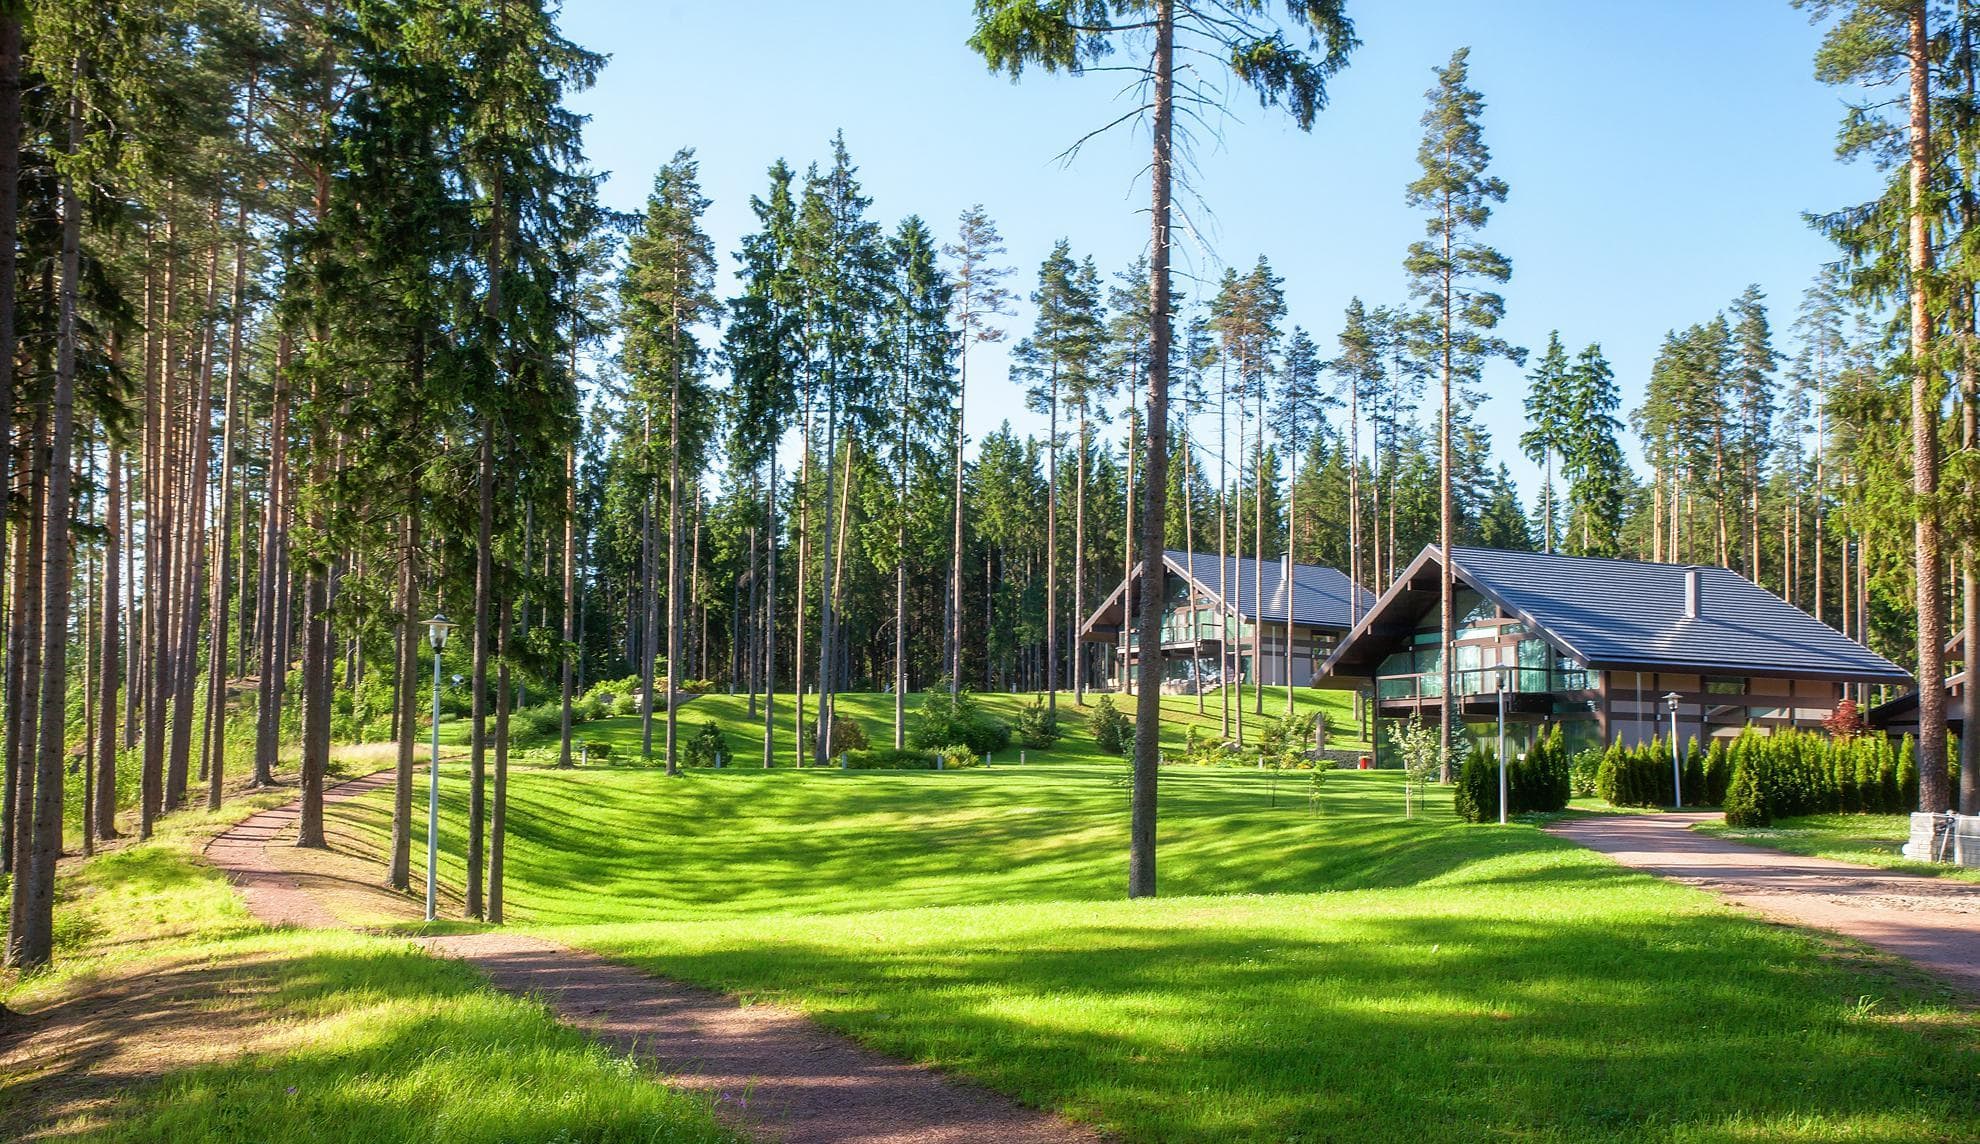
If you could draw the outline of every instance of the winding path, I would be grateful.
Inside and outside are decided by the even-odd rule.
[[[924,1067],[884,1056],[821,1028],[797,1011],[772,1005],[741,1005],[732,997],[661,978],[543,939],[500,929],[486,932],[418,938],[429,951],[471,962],[504,991],[538,997],[566,1023],[587,1032],[617,1052],[637,1055],[664,1073],[669,1084],[708,1093],[724,1122],[761,1140],[810,1144],[1098,1144],[1098,1133]],[[306,876],[280,870],[267,853],[268,845],[295,827],[299,805],[292,803],[249,816],[214,839],[205,853],[239,887],[250,911],[268,923],[333,929],[339,920],[308,888]],[[389,770],[341,784],[325,792],[326,805],[391,786]]]
[[[1548,832],[1611,856],[1619,863],[1708,890],[1774,919],[1837,933],[1907,959],[1972,996],[1980,997],[1980,886],[1750,846],[1692,831],[1692,824],[1719,819],[1718,813],[1684,813],[1586,817],[1549,824]]]

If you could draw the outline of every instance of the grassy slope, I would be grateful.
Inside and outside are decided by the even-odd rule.
[[[1403,822],[1393,773],[1330,773],[1317,818],[1308,808],[1304,774],[1278,780],[1253,771],[1170,768],[1163,773],[1162,900],[1120,902],[1126,796],[1115,764],[1003,767],[963,773],[700,772],[672,781],[644,768],[513,775],[509,900],[566,939],[671,975],[794,1005],[887,1051],[937,1064],[1139,1140],[1481,1139],[1940,1140],[1980,1136],[1980,1034],[1937,990],[1879,959],[1832,960],[1814,937],[1722,910],[1706,895],[1629,872],[1522,824],[1504,829],[1457,824],[1444,804],[1420,821]],[[384,801],[334,811],[351,834],[382,829]],[[450,781],[450,819],[460,821],[462,787]]]
[[[556,1022],[542,1005],[497,993],[462,963],[430,958],[407,941],[345,933],[271,930],[252,920],[224,878],[197,858],[206,837],[253,806],[286,801],[290,792],[239,799],[217,814],[191,812],[167,819],[158,836],[75,865],[59,878],[57,968],[0,988],[0,1001],[68,1031],[25,1069],[0,1079],[0,1123],[22,1128],[24,1117],[110,1096],[112,1102],[73,1114],[57,1133],[61,1138],[88,1141],[261,1141],[275,1128],[284,1141],[366,1144],[381,1141],[725,1141],[703,1101],[656,1084],[639,1069]],[[161,1079],[112,1093],[89,1074],[120,1052],[140,1054],[145,1075],[172,1069]],[[105,1028],[117,1016],[97,1009],[125,997],[134,1022]]]
[[[1720,823],[1701,824],[1693,829],[1731,840],[1792,853],[1874,866],[1905,873],[1980,883],[1980,869],[1955,867],[1936,863],[1920,862],[1905,858],[1900,852],[1909,837],[1909,815],[1826,814],[1780,819],[1767,828],[1734,828]]]
[[[693,698],[678,709],[684,735],[693,735],[706,721],[714,721],[742,760],[760,764],[762,736],[761,707],[752,718],[745,696],[717,694]],[[1030,758],[1054,761],[1105,761],[1085,731],[1085,718],[1097,696],[1089,695],[1087,707],[1076,706],[1070,693],[1060,693],[1058,700],[1063,739],[1050,750],[1027,752]],[[1298,689],[1294,704],[1300,712],[1322,711],[1328,719],[1330,748],[1367,750],[1367,741],[1358,738],[1349,693]],[[1163,742],[1166,749],[1181,750],[1190,724],[1214,735],[1222,730],[1220,695],[1204,695],[1205,714],[1198,716],[1194,696],[1164,696]],[[892,743],[893,696],[879,693],[847,693],[838,697],[838,713],[857,719],[872,745]],[[638,756],[641,744],[640,718],[623,716],[580,725],[573,732],[578,741],[611,742],[615,762]],[[1285,711],[1285,688],[1264,688],[1264,717],[1253,714],[1254,696],[1248,688],[1244,696],[1246,741],[1251,742],[1267,721],[1279,719]],[[776,763],[786,766],[793,757],[791,696],[778,697],[775,725]],[[1012,721],[1036,697],[1030,694],[988,693],[973,696],[982,708]],[[1134,696],[1111,696],[1124,715],[1133,716]],[[910,729],[921,696],[912,693],[905,698]],[[442,729],[465,742],[465,724]],[[806,719],[815,718],[815,696],[807,696]],[[661,750],[662,730],[656,719],[655,753]],[[1015,761],[1018,749],[1014,743],[1005,758]]]

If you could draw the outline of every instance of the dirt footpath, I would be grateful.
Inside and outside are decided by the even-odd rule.
[[[432,953],[468,960],[505,991],[541,999],[565,1022],[594,1036],[617,1052],[639,1055],[663,1073],[668,1083],[709,1093],[723,1121],[759,1139],[804,1144],[1094,1144],[1099,1134],[985,1089],[951,1080],[932,1069],[881,1055],[812,1023],[797,1011],[769,1005],[743,1005],[724,995],[674,982],[536,937],[498,929],[478,933],[419,938]],[[209,859],[236,881],[252,913],[272,923],[324,929],[340,924],[334,904],[350,879],[341,867],[331,875],[296,870],[282,852],[298,812],[294,804],[257,813],[218,836],[207,849]],[[342,784],[325,793],[329,804],[391,786],[392,773],[385,772]]]
[[[1801,856],[1720,839],[1690,830],[1692,824],[1720,819],[1717,813],[1669,813],[1581,818],[1550,824],[1547,831],[1608,855],[1623,864],[1718,893],[1721,897],[1777,920],[1838,933],[1912,962],[1980,999],[1980,885],[1897,873],[1821,858]]]

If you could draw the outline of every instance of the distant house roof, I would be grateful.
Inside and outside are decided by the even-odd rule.
[[[1902,668],[1734,572],[1723,568],[1455,547],[1452,574],[1589,667],[1607,670],[1657,670],[1901,683],[1911,678]],[[1430,545],[1327,661],[1321,672],[1370,670],[1401,625],[1414,626],[1425,591],[1421,577],[1436,574],[1438,551]],[[1689,575],[1698,576],[1697,616],[1686,615]]]
[[[1224,561],[1220,595],[1219,560],[1215,553],[1192,555],[1184,550],[1166,550],[1163,561],[1170,571],[1193,580],[1199,590],[1244,618],[1285,621],[1289,594],[1296,624],[1344,630],[1376,604],[1374,594],[1354,584],[1347,575],[1332,567],[1312,564],[1293,564],[1292,591],[1288,593],[1284,560],[1258,560],[1247,557],[1227,557]],[[1125,580],[1086,618],[1081,631],[1088,633],[1108,630],[1122,619],[1118,613],[1127,584]],[[1140,577],[1143,565],[1137,561],[1133,576]],[[1262,597],[1264,604],[1262,616],[1256,602]],[[1258,580],[1263,580],[1261,597]]]
[[[1214,554],[1167,550],[1164,555],[1171,568],[1195,581],[1201,590],[1215,599],[1224,600],[1243,618],[1285,621],[1289,594],[1295,624],[1347,629],[1376,603],[1374,594],[1354,584],[1346,574],[1327,565],[1293,564],[1292,591],[1288,594],[1284,560],[1260,560],[1249,557],[1227,557],[1223,562],[1220,596],[1219,558]],[[1262,575],[1262,597],[1258,594]]]

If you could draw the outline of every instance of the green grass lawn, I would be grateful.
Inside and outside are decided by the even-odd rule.
[[[543,1005],[497,992],[465,964],[429,957],[407,940],[347,933],[271,930],[252,919],[224,878],[198,859],[198,850],[218,827],[258,806],[287,801],[292,791],[243,797],[216,814],[200,811],[171,816],[154,839],[100,855],[61,874],[56,968],[0,985],[0,1002],[61,1030],[20,1068],[0,1077],[0,1122],[7,1137],[52,1113],[52,1137],[72,1141],[251,1142],[524,1141],[715,1142],[735,1139],[715,1124],[705,1100],[654,1083],[650,1073],[556,1022]],[[118,1052],[137,1053],[143,1084],[119,1070]]]
[[[1909,815],[1827,814],[1778,819],[1770,828],[1734,828],[1718,822],[1696,825],[1695,830],[1727,839],[1792,853],[1879,867],[1910,874],[1948,878],[1968,882],[1980,882],[1980,870],[1907,859],[1899,852],[1909,838]]]
[[[1980,1031],[1945,991],[1876,956],[1831,957],[1817,937],[1734,913],[1703,893],[1636,874],[1528,826],[1461,825],[1440,796],[1422,819],[1403,821],[1396,773],[1328,773],[1316,815],[1304,776],[1170,767],[1162,772],[1161,899],[1124,902],[1126,801],[1116,760],[955,772],[697,771],[674,781],[643,767],[513,773],[508,895],[516,916],[575,943],[668,975],[796,1007],[887,1052],[934,1064],[1134,1140],[1948,1140],[1980,1137]],[[347,836],[383,838],[384,798],[332,810]],[[449,822],[461,821],[464,794],[458,773],[445,773]],[[447,836],[451,881],[459,878],[458,837]]]

